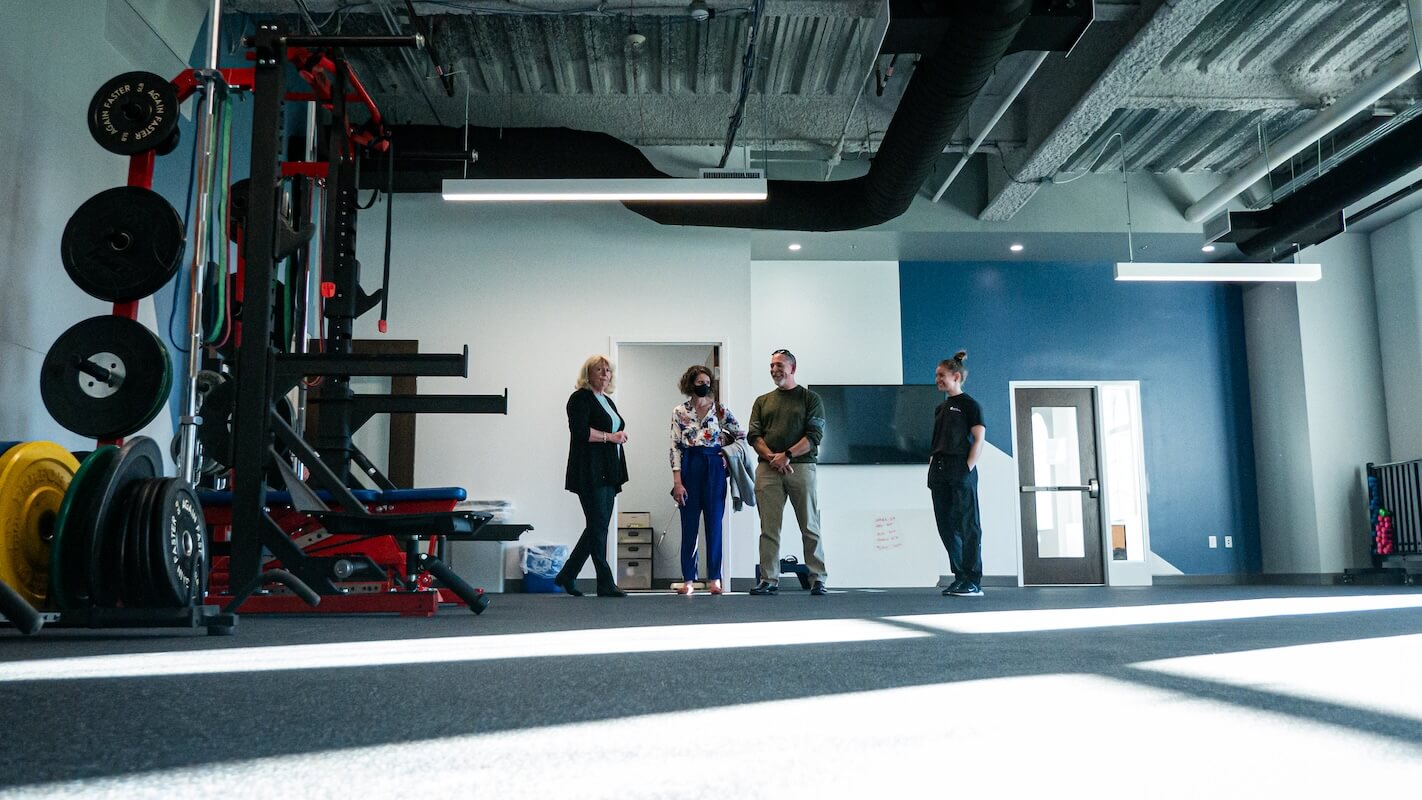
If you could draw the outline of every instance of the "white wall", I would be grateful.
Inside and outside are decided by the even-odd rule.
[[[749,328],[749,238],[746,232],[662,227],[618,206],[488,206],[447,203],[433,195],[399,195],[395,201],[389,336],[420,340],[422,352],[458,352],[467,343],[471,351],[470,379],[426,378],[420,381],[421,393],[509,393],[509,415],[423,415],[417,425],[416,483],[466,486],[472,499],[506,499],[516,504],[516,520],[536,526],[522,541],[573,544],[583,527],[577,498],[563,489],[568,442],[565,408],[579,366],[589,354],[610,352],[612,339],[726,341],[727,401],[734,409],[749,408],[750,386],[743,354]],[[384,225],[368,224],[360,230],[359,245],[368,288],[378,281]],[[630,438],[665,438],[670,404],[652,419],[626,415]],[[377,338],[373,318],[361,319],[361,337]],[[385,210],[377,205],[368,218],[377,220]],[[663,467],[652,480],[670,480]]]
[[[1422,395],[1422,211],[1414,213],[1375,232],[1370,236],[1377,312],[1380,323],[1380,344],[1391,452],[1390,458],[1398,461],[1422,458],[1422,425],[1418,424],[1419,399]]]
[[[1368,239],[1358,235],[1345,235],[1303,252],[1300,259],[1321,262],[1324,279],[1312,284],[1259,284],[1246,289],[1244,296],[1246,333],[1260,513],[1262,560],[1265,573],[1292,574],[1334,573],[1367,564],[1366,499],[1363,464],[1389,458],[1388,424],[1378,320]]]
[[[1315,573],[1319,568],[1311,447],[1307,426],[1307,413],[1297,292],[1292,284],[1259,284],[1244,290],[1244,312],[1259,505],[1262,562],[1265,573]]]
[[[84,318],[109,312],[110,305],[86,295],[70,282],[58,255],[64,226],[75,209],[93,193],[126,183],[128,160],[101,149],[89,135],[84,115],[95,90],[118,73],[145,68],[169,76],[184,65],[126,3],[85,0],[58,0],[44,3],[6,2],[0,27],[0,96],[5,99],[6,112],[0,119],[0,211],[0,391],[0,439],[50,439],[73,449],[92,449],[93,442],[61,429],[46,413],[39,395],[40,366],[49,347],[65,329]],[[172,431],[166,413],[143,432],[156,437],[165,451]],[[157,324],[150,299],[140,307],[140,320],[152,327]]]
[[[1301,259],[1316,260],[1325,265],[1322,280],[1298,285],[1297,300],[1312,465],[1321,572],[1337,572],[1369,563],[1365,463],[1389,461],[1388,423],[1369,238],[1358,235],[1339,236],[1301,254]]]

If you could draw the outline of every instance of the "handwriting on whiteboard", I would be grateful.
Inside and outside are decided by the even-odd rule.
[[[874,524],[874,542],[877,550],[888,550],[902,547],[902,542],[899,535],[895,515],[876,517]]]

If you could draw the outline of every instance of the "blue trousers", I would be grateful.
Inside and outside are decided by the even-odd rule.
[[[691,447],[682,449],[681,478],[687,493],[685,502],[681,509],[681,567],[684,581],[696,581],[698,572],[698,531],[703,517],[706,535],[708,580],[720,580],[722,576],[722,526],[727,490],[727,473],[719,447]]]

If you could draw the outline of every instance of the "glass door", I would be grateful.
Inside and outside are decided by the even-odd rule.
[[[1025,585],[1064,584],[1104,584],[1102,548],[1100,478],[1098,470],[1094,389],[1088,388],[1015,388],[1017,453],[1022,526],[1023,577]]]

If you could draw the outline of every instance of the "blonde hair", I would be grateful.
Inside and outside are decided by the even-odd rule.
[[[579,370],[575,385],[576,389],[590,389],[589,374],[594,367],[600,364],[606,364],[611,372],[608,382],[603,391],[608,394],[615,393],[615,367],[607,356],[599,354],[595,354],[586,359]]]

